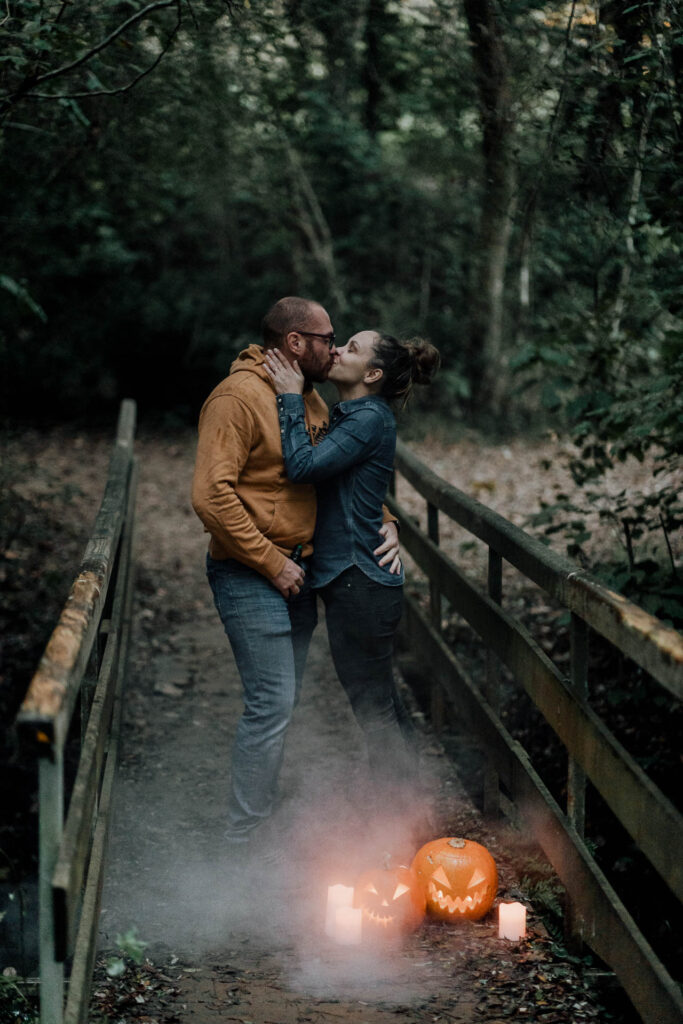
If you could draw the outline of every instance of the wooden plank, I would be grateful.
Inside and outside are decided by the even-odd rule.
[[[613,643],[677,697],[683,698],[683,636],[599,582],[568,560],[482,504],[440,478],[420,461],[403,442],[398,441],[395,466],[427,500],[485,542],[524,574],[582,618],[594,629]],[[395,513],[395,504],[390,497],[386,503]]]
[[[115,688],[119,685],[119,665],[125,657],[130,621],[134,571],[132,565],[135,500],[137,485],[137,460],[131,476],[127,515],[118,565],[118,577],[115,583],[110,628],[83,744],[61,844],[52,882],[55,911],[55,946],[57,960],[63,960],[69,955],[73,947],[92,834],[93,813],[99,791],[101,772],[109,732]]]
[[[64,787],[62,750],[57,750],[53,759],[41,759],[38,764],[39,786],[39,875],[38,882],[39,914],[38,925],[39,937],[40,1013],[41,1024],[62,1024],[64,1001],[64,973],[63,964],[56,961],[54,954],[54,918],[51,885],[51,877],[57,855],[63,820]]]
[[[677,985],[661,963],[605,876],[595,863],[581,838],[570,825],[532,767],[524,751],[520,748],[512,790],[515,802],[571,897],[573,908],[573,923],[580,938],[612,968],[645,1024],[679,1024],[683,1018],[683,998]]]
[[[424,665],[439,677],[455,717],[464,714],[469,725],[480,738],[504,782],[512,792],[521,815],[530,824],[535,836],[554,867],[574,902],[582,939],[612,968],[646,1024],[679,1024],[683,1016],[683,999],[676,985],[638,929],[606,878],[594,862],[582,839],[571,826],[531,765],[523,749],[511,736],[486,703],[444,642],[436,633],[415,601],[406,596],[405,628]]]
[[[54,756],[53,747],[62,750],[71,715],[97,631],[97,625],[105,597],[105,580],[100,574],[85,570],[77,576],[58,622],[51,636],[29,688],[17,718],[17,726],[22,742],[40,756]]]
[[[487,596],[480,593],[448,557],[427,539],[402,511],[402,543],[430,577],[436,581],[451,604],[474,628],[512,671],[563,743],[672,891],[683,901],[683,859],[679,855],[683,845],[683,818],[632,757],[617,741],[588,704],[573,693],[553,664],[521,625]]]
[[[498,657],[492,649],[487,649],[486,656],[486,673],[485,696],[488,703],[496,715],[500,715],[500,663]],[[492,765],[487,765],[484,774],[484,785],[483,806],[485,814],[492,816],[498,816],[500,809],[500,785],[497,773]],[[488,548],[488,597],[498,605],[502,605],[502,560],[499,554],[491,548]]]
[[[85,1024],[88,1016],[89,1001],[96,948],[96,938],[100,912],[105,860],[110,821],[111,801],[118,751],[121,699],[119,694],[115,702],[114,725],[104,774],[101,799],[89,862],[81,915],[75,945],[64,1019],[64,1024]]]
[[[40,756],[52,756],[54,746],[63,746],[106,598],[117,547],[123,523],[131,466],[131,453],[124,444],[114,448],[110,462],[109,475],[100,509],[75,582],[28,690],[17,718],[17,725],[21,738]]]
[[[587,624],[572,612],[570,630],[570,643],[571,687],[576,696],[584,701],[588,695],[588,648],[589,630]],[[584,835],[585,825],[586,773],[570,754],[568,768],[567,791],[567,812],[570,822],[580,835]]]
[[[109,636],[91,709],[56,865],[52,880],[55,926],[55,958],[64,961],[73,948],[84,880],[88,866],[94,811],[100,787],[101,774],[107,746],[116,684],[116,673],[119,650],[118,635]]]
[[[119,629],[121,641],[116,680],[116,690],[112,718],[111,738],[105,767],[99,806],[80,920],[75,945],[66,1007],[64,1024],[87,1024],[96,945],[97,930],[100,913],[102,888],[113,799],[113,790],[117,763],[124,687],[127,671],[130,640],[135,574],[134,557],[135,529],[134,513],[137,485],[137,460],[133,460],[126,520],[127,526],[122,547],[120,571],[125,579],[119,622]]]
[[[441,688],[433,682],[430,692],[430,718],[437,737],[443,729],[444,718],[443,694]],[[441,592],[437,584],[430,580],[429,586],[430,594],[429,603],[431,620],[436,630],[441,632],[442,614],[442,605]],[[429,538],[437,547],[439,543],[439,526],[438,509],[432,504],[427,502],[427,524]]]
[[[558,586],[555,596],[571,610],[641,667],[679,699],[683,699],[683,636],[628,600],[622,595],[605,587],[593,580],[585,573],[576,570]]]

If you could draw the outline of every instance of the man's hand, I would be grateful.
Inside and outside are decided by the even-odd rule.
[[[271,579],[272,584],[277,588],[286,600],[298,594],[303,584],[305,575],[304,570],[292,560],[287,558],[284,566],[280,573]]]
[[[401,561],[399,556],[400,550],[398,536],[398,531],[395,522],[390,521],[383,524],[378,532],[384,538],[384,542],[374,550],[373,554],[378,557],[380,566],[390,563],[389,573],[393,574],[398,574],[401,570]]]

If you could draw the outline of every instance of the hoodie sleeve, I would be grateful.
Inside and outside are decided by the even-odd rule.
[[[319,482],[338,474],[368,457],[382,439],[384,428],[382,417],[372,409],[363,408],[344,416],[326,436],[313,446],[305,421],[304,404],[300,395],[282,394],[277,399],[282,438],[282,449],[286,473],[290,480],[297,482]]]
[[[304,481],[319,482],[338,473],[362,460],[372,451],[382,436],[383,423],[376,413],[367,410],[345,418],[333,434],[329,434],[315,445],[312,441],[305,423],[305,410],[302,396],[289,393],[285,393],[277,396],[278,414],[281,428],[283,457],[287,474],[294,481]],[[382,523],[395,522],[398,531],[400,526],[399,521],[383,503],[382,508]]]
[[[258,529],[247,512],[235,489],[240,476],[256,438],[256,427],[253,415],[247,404],[236,395],[226,394],[212,399],[204,407],[200,416],[198,445],[192,489],[192,503],[195,511],[208,531],[218,542],[227,554],[271,579],[281,572],[287,559]]]

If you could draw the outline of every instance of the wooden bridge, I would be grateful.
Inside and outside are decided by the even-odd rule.
[[[404,481],[424,497],[426,527],[423,531],[393,497],[391,502],[402,523],[401,539],[429,593],[428,604],[408,596],[403,635],[430,681],[431,714],[437,729],[450,718],[466,723],[486,755],[485,810],[490,814],[503,813],[532,831],[568,891],[567,929],[595,952],[615,973],[645,1024],[673,1024],[683,1019],[683,1002],[679,986],[656,956],[593,857],[583,837],[587,781],[594,786],[679,903],[683,898],[683,818],[590,707],[587,637],[594,630],[645,670],[659,686],[680,700],[683,692],[683,638],[489,509],[441,480],[400,443],[396,464],[399,494]],[[38,757],[40,790],[40,956],[41,1024],[76,1024],[87,1020],[119,731],[121,698],[126,672],[134,584],[133,551],[137,466],[134,451],[135,407],[123,402],[102,505],[73,588],[22,706],[17,723],[24,747]],[[501,662],[530,697],[566,749],[568,759],[567,808],[559,807],[525,751],[509,734],[500,716],[499,678]],[[568,677],[547,657],[522,623],[504,609],[503,564],[508,563],[570,612],[571,662]],[[453,520],[488,547],[488,586],[483,593],[438,546],[443,516]],[[489,650],[485,680],[472,679],[442,636],[445,603],[471,625]],[[67,733],[76,714],[81,718],[81,757],[75,781],[66,791],[63,760]],[[72,964],[66,985],[63,966]]]

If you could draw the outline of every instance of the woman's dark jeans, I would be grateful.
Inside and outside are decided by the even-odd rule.
[[[319,591],[325,604],[329,644],[337,673],[350,701],[355,716],[365,736],[371,773],[380,799],[402,802],[402,795],[413,786],[415,767],[401,731],[401,706],[393,678],[392,661],[395,634],[402,614],[403,586],[386,586],[372,580],[355,566],[348,569]]]

